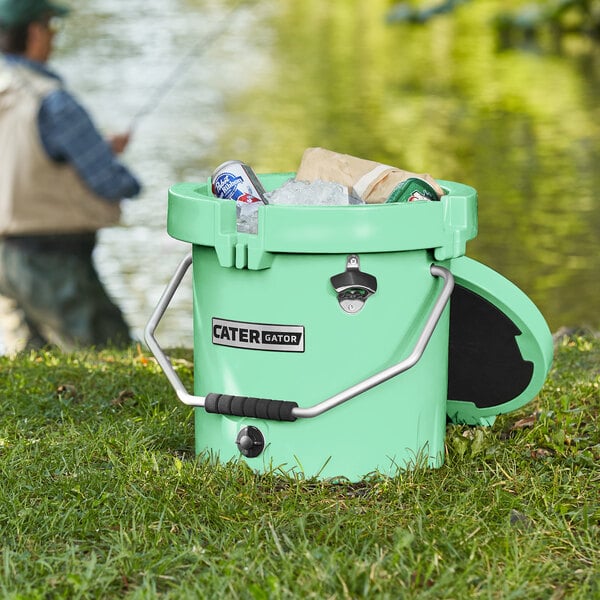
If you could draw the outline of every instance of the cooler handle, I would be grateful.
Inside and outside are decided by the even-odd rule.
[[[454,279],[451,272],[447,269],[435,264],[430,267],[431,274],[444,280],[443,286],[426,321],[422,331],[410,355],[402,361],[311,407],[305,408],[299,407],[296,402],[210,393],[206,396],[197,396],[189,394],[156,339],[154,333],[183,277],[192,262],[191,252],[181,261],[161,297],[145,328],[145,340],[175,391],[180,401],[187,405],[205,408],[206,412],[283,421],[294,421],[298,418],[311,418],[319,415],[392,378],[412,368],[421,358],[453,291]]]

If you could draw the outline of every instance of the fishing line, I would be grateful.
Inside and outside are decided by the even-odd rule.
[[[165,79],[154,91],[149,98],[134,115],[130,122],[129,131],[131,134],[142,119],[154,111],[176,82],[189,67],[193,61],[202,55],[220,37],[228,30],[231,19],[235,13],[246,3],[242,0],[233,5],[222,20],[220,26],[215,28],[211,34],[202,38],[196,42],[176,65],[169,75]]]

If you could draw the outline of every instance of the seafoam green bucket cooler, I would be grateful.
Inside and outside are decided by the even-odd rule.
[[[176,184],[169,190],[168,233],[192,244],[192,253],[182,261],[148,323],[145,338],[183,403],[196,406],[196,452],[218,456],[220,460],[242,459],[258,471],[280,469],[323,478],[341,476],[355,481],[375,471],[388,475],[421,463],[435,468],[443,463],[446,420],[489,425],[496,414],[517,408],[533,398],[544,381],[552,359],[552,339],[542,316],[522,292],[495,272],[464,256],[467,241],[477,234],[477,201],[475,189],[455,182],[439,181],[448,193],[438,202],[327,207],[267,205],[259,208],[257,234],[237,233],[235,202],[213,198],[210,182]],[[193,267],[194,393],[188,394],[155,338],[155,330],[190,263]],[[293,173],[260,176],[266,191],[280,187]]]

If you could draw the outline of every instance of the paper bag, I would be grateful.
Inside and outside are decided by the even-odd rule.
[[[313,181],[318,180],[338,183],[348,187],[357,196],[367,203],[384,203],[397,186],[411,177],[419,177],[424,179],[434,187],[439,196],[443,195],[443,190],[429,174],[418,174],[387,165],[349,155],[338,153],[318,147],[316,148],[307,148],[303,154],[301,162],[295,177],[299,181]]]

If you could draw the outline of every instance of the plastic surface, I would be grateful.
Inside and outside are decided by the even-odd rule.
[[[532,399],[543,383],[552,360],[552,343],[546,323],[530,300],[511,283],[487,267],[464,257],[466,242],[477,234],[477,199],[475,189],[458,183],[439,181],[448,192],[440,201],[341,207],[260,206],[257,234],[237,233],[235,202],[213,198],[209,184],[180,183],[169,189],[168,232],[175,238],[192,243],[194,307],[194,394],[216,400],[220,397],[278,398],[306,408],[403,360],[413,347],[443,284],[430,270],[433,263],[450,268],[458,284],[449,306],[444,309],[418,365],[312,420],[276,421],[210,413],[196,408],[196,451],[218,456],[222,460],[246,460],[254,470],[298,470],[308,477],[344,477],[355,481],[374,471],[390,475],[420,463],[436,468],[443,463],[446,415],[456,422],[490,424],[498,413],[514,410]],[[360,260],[360,269],[378,282],[359,312],[345,312],[330,279],[346,272],[352,254]],[[293,173],[260,176],[267,192],[283,184]],[[265,443],[256,454],[250,436],[240,433],[255,427]],[[227,400],[226,412],[236,412],[237,399]]]
[[[413,347],[444,283],[430,273],[431,264],[464,253],[466,242],[477,234],[476,190],[454,182],[440,182],[450,193],[439,202],[366,206],[324,207],[267,205],[259,207],[258,234],[237,233],[235,203],[213,198],[209,184],[177,184],[169,190],[168,232],[174,237],[193,244],[194,332],[194,393],[200,397],[209,393],[283,399],[307,408],[403,360]],[[418,463],[436,467],[442,465],[445,439],[449,308],[445,309],[419,362],[408,371],[315,418],[283,422],[214,414],[196,408],[196,451],[217,454],[222,461],[244,459],[256,470],[280,469],[301,471],[305,476],[361,478],[375,470],[389,475]],[[359,255],[361,270],[377,279],[377,289],[357,314],[343,311],[330,278],[344,271],[351,254]],[[247,347],[252,334],[274,327],[302,336],[302,345],[277,348],[264,344]],[[258,457],[241,457],[236,441],[241,429],[251,426],[260,429],[266,445]],[[260,176],[266,191],[281,186],[293,173]]]
[[[431,255],[425,251],[361,254],[361,265],[378,278],[378,289],[358,314],[343,312],[329,278],[345,267],[346,254],[305,255],[286,253],[276,254],[270,268],[259,270],[222,268],[213,249],[197,245],[193,247],[194,327],[194,394],[201,395],[212,393],[279,399],[297,403],[299,407],[309,407],[402,360],[410,351],[444,283],[430,273]],[[284,422],[211,414],[196,408],[196,451],[217,453],[222,461],[241,458],[235,440],[241,428],[255,425],[265,437],[265,450],[257,458],[242,458],[258,471],[274,468],[301,471],[304,475],[326,477],[343,476],[355,481],[374,471],[390,474],[420,462],[436,468],[443,462],[446,416],[448,337],[448,307],[444,312],[420,361],[410,370],[313,419]],[[303,351],[258,350],[213,344],[213,319],[226,319],[235,325],[230,337],[253,329],[253,324],[276,324],[282,328],[303,328]]]

